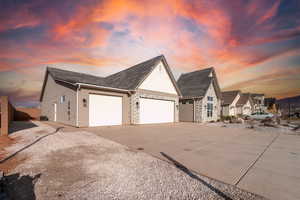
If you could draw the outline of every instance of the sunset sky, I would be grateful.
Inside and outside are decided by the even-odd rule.
[[[103,76],[113,73],[160,54],[164,54],[173,71],[176,78],[182,73],[213,66],[216,70],[221,88],[225,90],[234,89],[239,89],[245,92],[256,92],[280,98],[300,94],[300,0],[144,0],[0,0],[0,95],[9,95],[16,105],[30,106],[37,105],[46,67],[50,66]]]

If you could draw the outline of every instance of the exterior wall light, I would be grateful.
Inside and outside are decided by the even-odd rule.
[[[139,109],[139,102],[137,100],[136,104],[136,108]]]
[[[84,97],[83,102],[83,106],[86,107],[87,107],[87,101]]]

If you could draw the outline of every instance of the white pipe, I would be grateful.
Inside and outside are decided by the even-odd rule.
[[[80,88],[80,86],[79,84],[76,90],[76,127],[79,127],[79,123],[78,118],[79,120],[79,103],[78,92]]]

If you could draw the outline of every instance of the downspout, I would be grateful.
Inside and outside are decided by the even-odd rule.
[[[196,113],[196,109],[194,108],[196,108],[195,103],[195,99],[193,99],[193,122],[197,121],[196,120],[195,113]]]
[[[79,127],[79,103],[78,92],[80,89],[80,85],[77,85],[76,94],[76,127]]]

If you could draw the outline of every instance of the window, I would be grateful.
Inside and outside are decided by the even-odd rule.
[[[60,103],[64,103],[65,101],[65,96],[61,96],[60,99]]]
[[[213,113],[213,104],[211,103],[207,103],[207,117],[212,117]]]
[[[207,100],[209,101],[213,101],[213,97],[209,96],[207,96]]]
[[[160,73],[162,70],[162,65],[160,63],[159,68]]]

